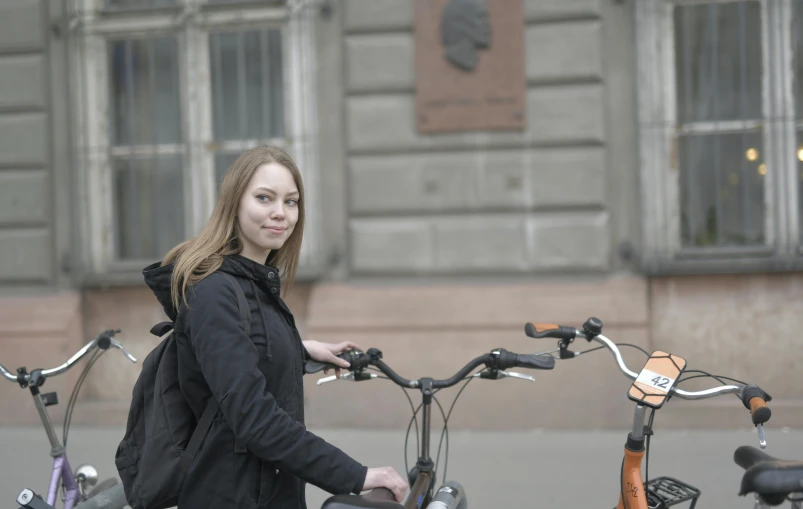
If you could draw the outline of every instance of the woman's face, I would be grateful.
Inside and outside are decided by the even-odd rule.
[[[270,251],[280,249],[292,233],[298,220],[299,210],[299,194],[296,183],[290,170],[277,163],[268,163],[260,166],[253,175],[240,201],[237,217],[242,238],[243,250],[242,255],[261,263],[265,262]]]

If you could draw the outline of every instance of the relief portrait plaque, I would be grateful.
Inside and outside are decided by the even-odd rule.
[[[431,133],[488,130],[523,130],[526,126],[526,92],[523,0],[415,0],[416,125],[420,133]]]

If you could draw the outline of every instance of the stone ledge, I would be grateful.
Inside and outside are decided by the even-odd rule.
[[[84,344],[80,294],[72,292],[61,292],[34,296],[0,298],[0,362],[13,374],[18,366],[26,366],[29,371],[39,368],[52,368],[62,364]],[[0,415],[0,425],[39,423],[39,418],[29,392],[1,379],[0,392],[0,408],[5,409]],[[77,366],[66,373],[47,381],[42,392],[57,392],[60,398],[60,405],[48,408],[54,423],[60,423],[63,416],[63,410],[82,367]]]
[[[621,326],[648,326],[648,285],[646,280],[635,276],[615,275],[601,282],[587,283],[456,284],[360,286],[346,283],[323,283],[315,286],[311,292],[308,309],[307,328],[312,333],[338,330],[351,331],[378,329],[408,330],[427,329],[427,330],[493,328],[522,329],[527,321],[556,322],[578,326],[590,316],[597,316],[606,324]]]
[[[0,343],[3,338],[12,334],[23,334],[27,335],[41,333],[64,332],[77,319],[80,323],[81,317],[80,313],[81,299],[80,294],[73,292],[63,292],[45,295],[35,295],[20,297],[0,297]]]
[[[668,403],[656,415],[655,426],[670,429],[682,429],[741,428],[754,429],[749,412],[734,396],[723,396],[715,400],[697,401],[679,401],[675,400]],[[803,399],[774,399],[768,405],[772,411],[771,420],[765,425],[768,443],[772,440],[772,432],[784,428],[800,429],[803,425]]]

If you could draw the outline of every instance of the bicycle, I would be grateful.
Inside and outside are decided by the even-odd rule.
[[[705,399],[727,394],[736,394],[750,411],[753,423],[757,429],[760,447],[765,449],[766,443],[763,425],[771,418],[771,412],[765,403],[773,399],[757,385],[749,385],[741,381],[696,370],[686,370],[686,361],[679,357],[659,350],[650,354],[638,346],[624,343],[618,345],[602,334],[602,321],[592,316],[583,324],[582,331],[568,326],[526,323],[525,334],[532,338],[552,338],[558,340],[558,349],[536,355],[558,355],[562,360],[575,358],[583,354],[605,348],[611,351],[621,372],[634,381],[628,392],[628,398],[636,404],[632,431],[628,434],[620,475],[620,491],[617,509],[664,509],[677,504],[691,502],[689,509],[693,509],[701,494],[700,490],[686,483],[670,477],[649,478],[649,444],[655,413],[669,399],[674,396],[688,400]],[[734,455],[735,462],[747,470],[742,481],[741,496],[751,492],[756,494],[756,509],[780,504],[788,498],[794,509],[802,509],[800,503],[803,498],[803,462],[786,462],[775,459],[752,447],[742,445]],[[617,346],[627,346],[639,349],[650,357],[639,373],[628,369]],[[680,382],[699,377],[710,377],[719,381],[723,386],[700,391],[685,391],[676,387]],[[579,352],[569,351],[569,346],[576,338],[582,338],[603,345]],[[646,482],[642,476],[641,464],[646,452],[645,474]],[[647,407],[653,410],[645,427]],[[681,379],[681,373],[700,373]],[[792,498],[798,492],[802,497]]]
[[[444,480],[448,461],[448,421],[457,399],[470,381],[476,378],[496,380],[504,378],[513,378],[535,381],[532,376],[504,370],[516,367],[545,370],[554,369],[555,361],[553,356],[521,355],[499,348],[470,361],[451,378],[438,380],[426,377],[416,380],[409,380],[402,377],[382,361],[382,351],[372,348],[365,351],[351,350],[338,355],[350,363],[349,371],[338,379],[359,382],[380,378],[392,381],[403,389],[416,389],[422,393],[422,402],[416,410],[409,396],[404,390],[414,414],[409,424],[405,444],[405,464],[407,469],[407,439],[414,421],[418,435],[417,414],[422,411],[422,426],[419,455],[414,467],[408,470],[409,494],[404,504],[396,504],[390,491],[385,489],[376,489],[365,495],[338,495],[331,497],[324,502],[322,509],[422,509],[463,509],[468,505],[465,491],[458,481],[447,481],[435,491],[437,469],[444,436],[446,436],[446,450],[444,470]],[[444,424],[436,463],[430,457],[431,407],[433,400],[439,405]],[[435,395],[439,390],[454,386],[462,381],[466,382],[456,396],[448,413],[444,412]],[[335,369],[333,365],[315,361],[307,363],[306,372],[313,373],[326,369]],[[318,380],[318,385],[338,380],[337,376],[331,376]],[[472,375],[468,375],[482,364],[484,369]],[[367,368],[379,371],[381,375],[366,372]]]
[[[28,389],[32,396],[41,421],[51,445],[50,455],[53,459],[53,467],[46,500],[30,489],[23,489],[17,497],[17,503],[25,509],[54,509],[58,492],[62,491],[63,509],[122,509],[126,504],[122,486],[118,484],[116,478],[109,478],[98,484],[98,472],[91,464],[80,465],[73,473],[67,456],[66,449],[70,423],[79,391],[90,369],[101,355],[111,347],[120,349],[131,362],[137,361],[113,336],[120,330],[108,330],[103,332],[84,346],[62,365],[51,369],[35,369],[30,372],[24,367],[17,368],[15,375],[0,364],[0,373],[6,380],[16,383],[23,389]],[[82,359],[91,354],[83,371],[76,382],[69,400],[65,414],[62,439],[61,443],[46,408],[59,403],[56,392],[42,394],[40,390],[47,379],[65,373]]]

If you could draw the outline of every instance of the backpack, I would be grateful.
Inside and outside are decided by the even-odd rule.
[[[164,509],[175,507],[191,464],[218,410],[218,402],[211,396],[198,422],[180,390],[177,369],[177,348],[173,322],[162,322],[151,328],[151,333],[159,337],[167,335],[144,359],[141,372],[134,386],[125,434],[117,449],[115,463],[123,485],[128,504],[133,509]],[[222,273],[234,287],[238,302],[239,311],[246,334],[250,335],[250,308],[241,287],[231,275]],[[246,453],[245,448],[235,441],[235,453]]]

